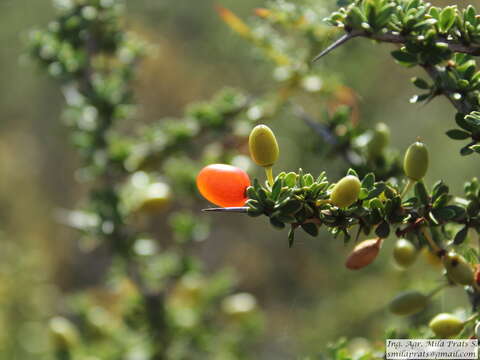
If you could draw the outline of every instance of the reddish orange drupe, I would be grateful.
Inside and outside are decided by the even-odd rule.
[[[213,164],[205,167],[201,170],[196,179],[197,187],[204,198],[217,205],[223,207],[235,207],[244,206],[247,199],[246,194],[247,187],[250,186],[250,180],[248,174],[244,171],[234,166],[223,164]]]

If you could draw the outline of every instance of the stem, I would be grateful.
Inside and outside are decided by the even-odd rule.
[[[431,298],[433,297],[438,293],[445,288],[449,286],[447,283],[443,283],[436,288],[431,291],[427,296],[429,297],[427,298]]]
[[[265,167],[266,176],[269,184],[271,186],[273,186],[274,182],[272,166],[267,166],[269,167]]]
[[[414,185],[416,181],[409,178],[407,184],[403,190],[401,196],[402,200],[403,199],[405,195],[409,192]]]
[[[423,235],[431,247],[435,252],[437,254],[443,250],[433,241],[433,240],[429,232],[428,232],[426,227],[422,227],[420,231],[421,231]]]

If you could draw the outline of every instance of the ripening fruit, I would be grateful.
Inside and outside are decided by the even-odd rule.
[[[244,171],[234,166],[222,164],[212,164],[203,168],[197,176],[196,183],[201,195],[214,204],[223,207],[231,207],[244,206],[247,199],[246,194],[246,190],[250,185],[249,175]]]
[[[387,125],[383,123],[378,123],[375,127],[372,136],[370,140],[367,144],[367,150],[369,158],[374,158],[380,155],[388,145],[390,138],[390,131]]]
[[[437,315],[430,321],[429,325],[430,329],[434,332],[437,337],[442,338],[447,338],[455,336],[459,334],[462,330],[464,326],[464,322],[457,317],[451,314],[446,313],[442,313]]]
[[[453,252],[450,252],[444,256],[443,260],[443,264],[446,270],[448,278],[455,283],[461,285],[472,285],[474,278],[474,273],[471,265],[466,261],[464,257]]]
[[[423,310],[427,306],[429,298],[425,295],[419,292],[415,291],[407,291],[399,294],[391,301],[389,305],[389,309],[393,314],[398,315],[407,316],[415,314]]]
[[[256,164],[263,167],[270,167],[277,161],[279,154],[279,149],[277,141],[275,135],[269,127],[265,125],[256,125],[252,130],[249,136],[249,149],[251,157]]]
[[[415,262],[417,255],[417,250],[415,246],[409,241],[405,239],[398,239],[395,245],[393,252],[393,256],[396,264],[403,268],[407,268]]]
[[[406,176],[412,180],[416,181],[420,181],[425,175],[428,169],[429,160],[428,151],[424,143],[418,141],[409,146],[406,152],[404,159],[404,169]]]
[[[351,205],[357,201],[360,193],[361,185],[360,181],[357,177],[352,175],[348,175],[341,179],[333,188],[330,197],[331,203],[336,206],[340,208],[344,208]]]
[[[382,238],[373,239],[365,240],[358,244],[353,250],[348,257],[346,261],[345,266],[349,269],[353,270],[357,270],[366,267],[374,261],[378,255],[382,242]]]

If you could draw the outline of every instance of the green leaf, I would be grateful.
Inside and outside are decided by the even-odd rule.
[[[282,181],[281,179],[277,179],[277,180],[274,184],[272,188],[271,197],[275,202],[277,200],[282,188]]]
[[[423,205],[428,205],[430,200],[428,193],[425,186],[423,182],[420,181],[415,184],[414,192],[415,190],[415,195]]]
[[[424,80],[416,77],[412,79],[412,83],[417,87],[421,89],[426,90],[430,89],[430,85]]]
[[[470,145],[470,149],[477,153],[480,153],[480,145],[472,145],[471,147]]]
[[[375,175],[372,173],[368,173],[363,179],[361,183],[361,187],[366,189],[370,190],[373,188],[375,181]]]
[[[468,138],[471,136],[468,132],[461,130],[457,129],[453,129],[446,132],[446,135],[452,139],[457,140],[463,140]]]
[[[417,57],[414,55],[401,50],[396,50],[390,53],[394,57],[394,59],[401,63],[406,65],[409,66],[415,65],[417,62]]]
[[[318,226],[312,223],[305,223],[301,225],[301,226],[304,231],[313,237],[316,237],[318,234]]]
[[[439,21],[437,25],[440,32],[442,33],[446,33],[451,29],[454,24],[456,20],[456,7],[454,6],[448,6],[442,10],[439,17]]]
[[[293,225],[289,231],[288,236],[288,244],[289,248],[292,248],[294,244],[295,236],[295,227],[294,229]]]
[[[468,227],[465,226],[459,231],[457,233],[454,238],[453,244],[458,245],[462,244],[465,240],[467,236],[468,232]]]
[[[291,187],[295,187],[297,179],[297,174],[293,172],[290,172],[285,176],[284,181],[286,186]]]
[[[462,148],[461,147],[460,153],[462,156],[466,156],[471,154],[475,151],[474,150],[470,148],[472,147],[466,146]]]
[[[389,224],[385,221],[383,221],[383,222],[379,224],[375,230],[376,235],[381,238],[386,238],[389,236],[390,232],[390,228]]]
[[[357,178],[359,177],[357,173],[354,169],[350,168],[347,172],[347,175],[351,175],[357,177]]]
[[[282,214],[288,214],[293,215],[295,214],[302,209],[303,205],[301,201],[293,199],[291,199],[281,206],[279,210],[280,210]]]
[[[283,229],[285,226],[285,224],[279,220],[277,219],[272,217],[271,219],[270,217],[270,222],[272,226],[278,229]]]

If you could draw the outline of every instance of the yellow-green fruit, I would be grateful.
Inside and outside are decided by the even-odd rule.
[[[351,205],[357,201],[360,193],[361,185],[360,181],[357,177],[352,175],[348,175],[340,180],[333,188],[330,197],[331,203],[339,208],[343,208],[347,207]]]
[[[415,262],[417,255],[417,250],[415,246],[409,241],[405,239],[399,239],[396,243],[394,248],[393,255],[395,261],[399,266],[403,268],[407,268]]]
[[[76,327],[68,319],[61,317],[55,317],[50,320],[49,325],[49,331],[54,343],[57,348],[66,349],[72,347],[78,343],[79,336]]]
[[[144,213],[153,214],[160,213],[166,210],[170,204],[172,199],[171,191],[169,185],[165,183],[158,182],[148,185],[144,192],[141,200],[137,207],[136,212],[140,212]]]
[[[406,152],[404,159],[404,171],[407,177],[415,181],[420,181],[425,175],[428,169],[429,162],[429,158],[428,151],[424,143],[418,141],[409,146]]]
[[[434,267],[440,268],[442,265],[442,259],[431,251],[428,247],[423,247],[421,251],[421,252],[424,257],[425,261],[429,264]]]
[[[455,336],[459,334],[462,330],[464,326],[464,322],[457,317],[451,314],[445,313],[441,313],[436,316],[430,321],[429,325],[430,329],[434,332],[437,337],[442,338],[447,338]]]
[[[357,270],[366,267],[374,261],[378,255],[382,243],[382,239],[378,238],[374,239],[365,240],[358,244],[353,250],[348,257],[345,264],[346,267],[351,270]]]
[[[269,167],[273,165],[277,160],[279,155],[279,149],[277,141],[275,135],[269,127],[265,125],[257,125],[251,132],[249,138],[249,148],[250,154],[254,162],[258,165],[264,167]]]
[[[415,314],[423,310],[427,306],[429,297],[417,291],[407,291],[399,294],[391,301],[389,305],[389,309],[393,314],[406,316]]]
[[[373,132],[372,136],[370,140],[367,144],[367,149],[369,157],[375,157],[381,154],[387,146],[389,142],[390,138],[390,131],[387,125],[383,123],[378,123],[375,128]]]
[[[450,252],[444,256],[443,260],[443,264],[446,270],[448,278],[457,284],[462,285],[470,285],[473,283],[474,275],[473,268],[462,256],[457,254],[453,252]]]

